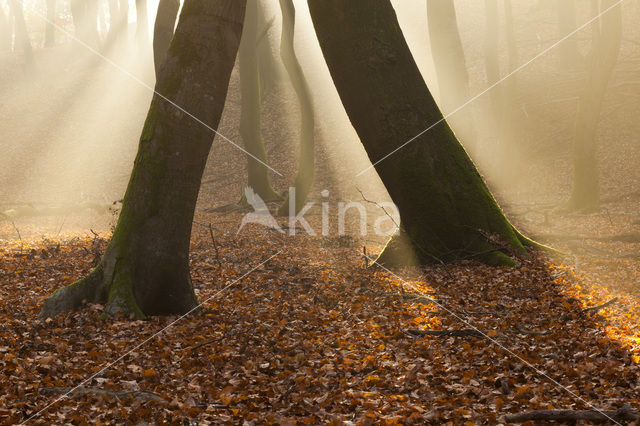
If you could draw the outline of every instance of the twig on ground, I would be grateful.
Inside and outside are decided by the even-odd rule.
[[[115,397],[119,399],[136,399],[146,401],[154,401],[163,402],[167,400],[153,393],[144,391],[134,390],[129,391],[125,390],[116,390],[82,387],[75,388],[65,387],[55,387],[53,388],[45,388],[41,389],[41,393],[46,394],[53,395],[57,394],[81,396],[88,395],[106,395]]]
[[[593,314],[602,309],[618,301],[618,297],[614,297],[608,301],[599,305],[598,305],[591,307],[582,309],[583,314],[584,313],[588,313]]]
[[[216,261],[218,265],[219,269],[222,265],[219,256],[219,252],[217,244],[214,237],[212,225],[210,223],[208,227],[210,235],[214,248],[216,257]]]

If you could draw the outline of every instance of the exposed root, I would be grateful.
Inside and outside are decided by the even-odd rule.
[[[39,316],[42,318],[51,317],[61,313],[71,311],[76,309],[88,302],[97,303],[106,301],[106,288],[104,284],[104,273],[102,265],[99,265],[85,277],[77,281],[66,287],[59,289],[48,298]]]

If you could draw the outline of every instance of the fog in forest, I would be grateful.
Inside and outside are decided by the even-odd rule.
[[[568,8],[553,0],[455,1],[455,11],[462,50],[458,53],[449,47],[456,24],[430,28],[425,0],[395,0],[394,5],[407,42],[429,88],[452,127],[496,195],[505,206],[535,203],[560,207],[570,199],[574,185],[574,147],[589,144],[594,151],[596,179],[602,198],[633,192],[638,183],[638,146],[635,136],[637,97],[637,31],[633,21],[640,13],[640,5],[627,1],[617,22],[612,10],[597,18],[609,2],[576,1]],[[3,209],[79,206],[77,214],[90,202],[105,206],[123,196],[154,85],[153,56],[151,42],[158,1],[147,1],[147,28],[139,29],[135,2],[95,1],[96,10],[74,18],[70,0],[57,0],[52,28],[53,42],[47,42],[47,1],[24,0],[23,14],[31,50],[26,52],[15,10],[20,0],[2,1],[4,45],[0,45],[0,129],[2,149],[0,160],[0,204]],[[329,187],[338,196],[356,198],[359,189],[377,201],[389,200],[346,115],[321,54],[305,0],[296,0],[295,51],[309,85],[315,110],[316,151],[320,150],[312,196]],[[276,191],[283,192],[290,186],[298,150],[299,106],[285,76],[263,94],[263,136],[270,166],[287,177],[270,172]],[[243,146],[238,127],[240,104],[237,69],[233,75],[223,119],[219,132],[235,144]],[[217,137],[209,161],[212,172],[245,167],[244,153],[223,138]],[[262,1],[265,16],[260,29],[277,59],[282,19],[277,1]],[[128,6],[127,23],[116,37],[110,32],[119,18],[110,16],[112,5]],[[242,191],[244,178],[237,174],[233,179],[234,190],[209,194],[223,205]],[[607,36],[617,30],[622,29],[619,39]]]

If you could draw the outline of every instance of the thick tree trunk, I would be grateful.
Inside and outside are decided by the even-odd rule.
[[[596,136],[602,106],[608,85],[614,70],[620,50],[622,33],[622,7],[618,5],[601,17],[599,35],[595,36],[593,52],[591,60],[589,77],[579,102],[575,133],[574,148],[574,173],[573,190],[566,207],[570,210],[592,211],[598,209],[600,202],[598,169],[596,153],[597,149]],[[604,0],[601,4],[602,11],[609,8],[616,4],[616,0]]]
[[[441,109],[445,115],[450,113],[465,104],[470,99],[469,79],[462,42],[459,33],[454,0],[445,0],[433,1],[427,0],[428,29],[430,37],[431,49],[437,77],[440,96],[440,103]],[[476,138],[476,134],[471,106],[469,105],[447,119],[455,129],[467,148],[473,148],[473,144]]]
[[[13,16],[15,24],[15,37],[16,35],[15,44],[21,46],[25,59],[26,68],[32,68],[34,64],[34,60],[32,48],[23,12],[23,3],[19,0],[9,0],[10,11]]]
[[[301,110],[301,123],[300,146],[298,170],[294,183],[295,195],[295,203],[290,206],[290,199],[288,195],[278,211],[278,215],[290,215],[295,216],[304,206],[312,185],[314,170],[314,128],[315,124],[313,107],[311,95],[304,73],[297,58],[294,46],[295,24],[295,8],[292,0],[279,0],[283,18],[281,42],[281,57],[290,80],[297,95]]]
[[[2,7],[0,7],[0,51],[5,50],[11,50],[11,33],[10,18],[6,16]]]
[[[140,318],[150,315],[183,314],[197,306],[189,272],[189,250],[192,221],[201,178],[213,137],[211,130],[184,113],[157,93],[153,98],[141,137],[138,152],[116,228],[99,266],[85,278],[53,294],[46,302],[41,315],[48,316],[79,307],[83,301],[106,303],[105,313],[122,312]],[[179,23],[157,86],[157,91],[213,128],[217,128],[222,113],[229,81],[241,36],[245,2],[238,0],[186,0]]]
[[[248,181],[246,185],[265,201],[281,200],[281,196],[273,190],[269,178],[266,153],[261,133],[261,93],[257,51],[258,23],[258,0],[248,0],[245,21],[239,55],[239,60],[242,106],[240,124],[240,134],[246,151],[252,155],[247,155]],[[243,193],[240,203],[246,203],[246,199]]]
[[[55,44],[55,28],[54,24],[56,19],[56,0],[46,0],[46,6],[47,20],[45,30],[45,37],[44,46],[48,48],[49,47],[53,47]]]
[[[154,60],[156,76],[157,79],[167,55],[168,48],[173,37],[176,20],[180,5],[180,0],[160,0],[158,7],[154,28],[153,43]]]
[[[147,42],[149,38],[148,15],[147,4],[147,0],[136,0],[136,39],[141,42]]]
[[[390,0],[371,0],[366,2],[335,0],[308,0],[311,15],[323,53],[343,104],[370,158],[400,213],[402,225],[420,264],[471,258],[493,264],[514,264],[509,253],[527,254],[523,244],[533,243],[517,232],[505,217],[470,159],[445,121],[427,132],[420,134],[432,124],[442,119],[442,115],[424,82],[403,36]],[[396,241],[392,241],[379,257],[378,262],[390,265],[407,263],[409,259],[395,256]],[[400,147],[415,136],[413,142]]]

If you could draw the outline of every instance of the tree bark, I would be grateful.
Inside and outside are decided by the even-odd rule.
[[[521,235],[506,219],[472,162],[445,121],[426,132],[429,126],[442,119],[442,115],[427,87],[409,50],[389,0],[371,0],[366,2],[335,0],[308,0],[311,15],[324,56],[345,109],[369,156],[400,213],[404,234],[415,252],[416,261],[422,264],[470,258],[496,265],[512,265],[516,262],[508,256],[513,253],[526,254],[525,244],[535,244]],[[409,259],[396,256],[396,243],[399,239],[393,238],[376,261],[391,266],[406,264]],[[401,146],[414,137],[411,143]]]
[[[431,49],[435,67],[440,95],[440,103],[441,109],[445,115],[450,113],[466,103],[470,99],[469,79],[462,42],[459,33],[454,0],[445,0],[433,1],[427,0],[427,6],[428,28],[430,37]],[[476,138],[476,134],[471,106],[467,106],[447,119],[455,129],[459,130],[458,134],[467,148],[473,149],[473,144]]]
[[[265,201],[281,200],[280,196],[271,186],[268,168],[264,165],[268,162],[261,132],[261,105],[262,101],[258,63],[257,45],[258,27],[258,0],[248,0],[242,39],[239,52],[239,60],[242,109],[241,107],[240,134],[246,151],[252,155],[247,155],[247,163],[248,177],[247,186],[253,189],[253,191]],[[246,203],[244,192],[239,203]]]
[[[47,20],[45,30],[45,37],[44,46],[48,48],[49,47],[53,47],[55,44],[55,26],[54,26],[56,18],[56,0],[46,0],[46,6]]]
[[[301,109],[301,123],[300,146],[297,175],[294,182],[295,196],[295,203],[291,204],[288,194],[277,213],[283,216],[290,215],[295,216],[304,206],[312,185],[314,172],[314,130],[315,124],[314,113],[311,95],[304,73],[297,58],[294,45],[295,25],[295,8],[292,0],[279,0],[283,19],[280,51],[282,60],[292,85],[296,93]]]
[[[594,46],[591,60],[589,76],[580,99],[577,113],[573,154],[574,170],[573,188],[571,196],[566,206],[567,210],[593,211],[598,209],[600,204],[598,167],[596,154],[597,150],[597,129],[601,111],[607,88],[615,67],[620,50],[622,34],[622,11],[619,4],[599,18],[600,31],[598,35],[594,34]],[[604,0],[601,4],[601,9],[605,10],[615,5],[617,0]]]
[[[46,302],[41,315],[48,316],[79,307],[83,301],[106,303],[105,314],[120,312],[140,318],[151,315],[183,314],[198,306],[189,273],[189,251],[192,222],[201,179],[213,138],[211,130],[178,109],[177,105],[202,120],[211,128],[217,128],[223,110],[228,84],[240,41],[246,2],[238,0],[186,0],[176,32],[171,44],[142,133],[136,159],[116,228],[100,264],[86,277],[52,295]]]
[[[155,70],[157,79],[167,55],[167,53],[172,37],[173,39],[175,25],[180,5],[180,0],[160,0],[158,7],[154,28],[153,46]]]

